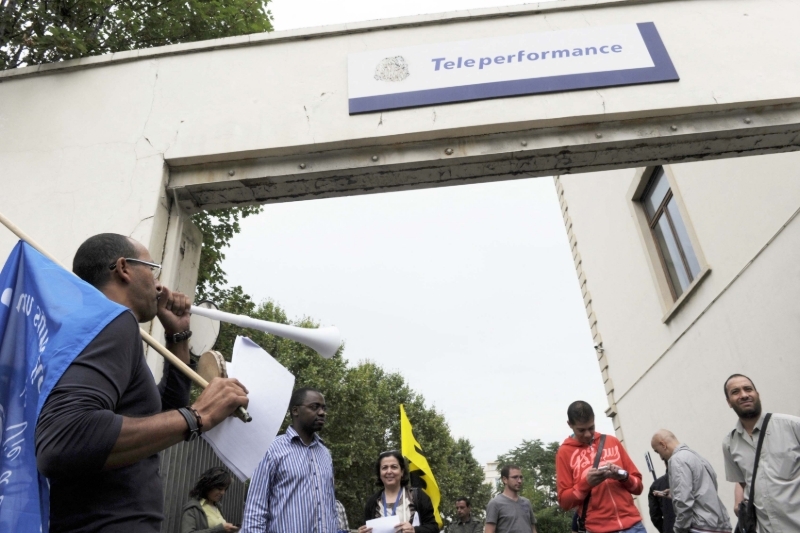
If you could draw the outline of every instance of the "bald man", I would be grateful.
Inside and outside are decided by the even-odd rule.
[[[716,475],[710,463],[686,445],[680,443],[672,432],[662,429],[655,433],[651,440],[652,449],[664,460],[668,462],[669,488],[675,515],[674,533],[703,533],[710,532],[729,533],[732,528],[726,509],[718,496]]]

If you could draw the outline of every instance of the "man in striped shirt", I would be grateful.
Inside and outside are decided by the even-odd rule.
[[[324,426],[327,409],[323,395],[315,389],[303,388],[294,391],[290,403],[291,424],[283,435],[278,436],[270,445],[265,456],[256,469],[252,478],[245,507],[241,533],[337,533],[338,523],[334,492],[333,466],[330,453],[317,433]]]

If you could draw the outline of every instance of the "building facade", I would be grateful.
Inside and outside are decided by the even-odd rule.
[[[485,464],[483,468],[484,474],[484,483],[490,485],[492,489],[492,495],[495,495],[498,491],[498,484],[501,480],[500,471],[499,473],[498,467],[499,463],[497,461],[493,461]]]
[[[797,347],[800,343],[800,219],[800,154],[780,154],[764,156],[670,165],[555,177],[556,187],[608,398],[607,415],[612,417],[617,434],[648,480],[644,458],[653,432],[664,427],[711,461],[720,479],[720,495],[732,512],[733,485],[725,481],[721,440],[734,426],[737,418],[725,401],[722,385],[731,373],[750,375],[759,390],[765,410],[800,415],[800,398],[794,385],[800,369]],[[662,464],[655,464],[659,476],[665,472]],[[646,500],[640,499],[642,512],[646,515]]]
[[[722,397],[722,380],[731,372],[751,373],[769,410],[797,413],[798,399],[791,382],[798,374],[796,305],[800,284],[796,263],[800,193],[797,155],[743,156],[800,150],[800,48],[795,44],[800,3],[790,0],[565,0],[235,37],[110,54],[0,72],[0,210],[66,265],[85,238],[99,232],[116,232],[139,239],[164,266],[161,279],[167,286],[193,294],[203,238],[188,215],[208,209],[457,185],[563,174],[555,180],[609,399],[608,414],[641,469],[652,431],[665,426],[710,459],[721,473],[720,440],[735,422]],[[476,40],[653,23],[681,79],[667,83],[639,84],[468,101],[350,114],[349,57],[370,51],[391,57],[396,48]],[[649,227],[669,226],[677,252],[664,258]],[[0,230],[0,256],[5,256],[18,239]],[[647,188],[655,171],[669,186],[669,192]],[[523,56],[517,48],[493,59],[497,65]],[[161,370],[161,357],[151,351],[147,359],[156,374]],[[642,208],[642,197],[661,201],[650,213]],[[157,322],[148,329],[158,339],[162,332]]]

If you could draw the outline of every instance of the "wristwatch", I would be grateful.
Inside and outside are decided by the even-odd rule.
[[[173,334],[165,334],[165,338],[168,343],[178,343],[188,339],[192,336],[192,330],[186,330],[185,331]]]

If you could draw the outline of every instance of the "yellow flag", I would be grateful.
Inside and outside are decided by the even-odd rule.
[[[423,455],[421,447],[414,437],[412,431],[412,427],[402,404],[400,405],[401,425],[401,451],[407,462],[408,462],[409,474],[413,474],[420,479],[422,489],[431,500],[433,505],[435,518],[439,528],[442,528],[443,522],[439,512],[441,497],[440,491],[434,478],[426,457]]]

